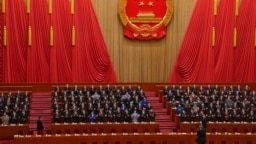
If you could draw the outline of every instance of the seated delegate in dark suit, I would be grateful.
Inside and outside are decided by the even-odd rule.
[[[17,124],[18,122],[18,116],[16,112],[14,111],[13,111],[11,116],[10,123],[13,124]]]
[[[148,119],[148,115],[145,110],[146,109],[143,109],[141,114],[140,119],[139,121],[144,122],[146,122]]]
[[[54,122],[56,123],[60,123],[61,121],[61,114],[59,110],[57,109],[54,113]]]
[[[77,85],[76,84],[73,90],[75,95],[78,95],[79,91],[79,89]]]
[[[148,113],[149,113],[149,121],[151,122],[155,122],[155,111],[154,113],[153,109],[150,109]]]
[[[112,91],[110,86],[109,83],[105,89],[106,96],[107,95],[109,95]]]
[[[79,122],[79,115],[77,111],[75,110],[72,116],[71,116],[72,118],[72,122],[76,123]]]
[[[163,95],[166,95],[166,97],[169,93],[169,89],[167,85],[163,88]]]
[[[66,110],[64,113],[64,123],[68,123],[71,122],[71,116],[69,110]]]
[[[58,96],[61,95],[61,90],[59,86],[57,85],[55,89],[55,93],[56,92]]]
[[[27,112],[23,110],[20,116],[20,118],[19,122],[22,124],[23,124],[27,123],[28,113]]]

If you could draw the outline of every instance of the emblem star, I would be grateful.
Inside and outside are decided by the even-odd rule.
[[[140,1],[139,4],[140,7],[142,7],[146,4],[142,1]]]
[[[147,5],[150,7],[153,7],[154,5],[154,4],[151,0],[150,3],[149,1]]]

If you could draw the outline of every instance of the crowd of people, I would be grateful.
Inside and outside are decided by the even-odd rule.
[[[2,92],[0,98],[0,119],[1,124],[5,125],[10,124],[24,124],[28,122],[29,111],[30,107],[30,103],[29,92],[20,92],[19,89],[16,93],[10,92],[6,93]]]
[[[118,88],[117,86],[111,87],[107,84],[104,88],[101,85],[96,88],[92,85],[89,87],[85,86],[80,89],[77,85],[71,88],[68,83],[64,88],[57,86],[54,91],[53,98],[53,107],[54,123],[68,123],[75,122],[73,123],[82,122],[151,122],[155,121],[155,114],[152,109],[140,85],[135,88],[131,86]]]
[[[199,87],[195,85],[188,87],[184,88],[181,86],[176,87],[174,84],[172,87],[165,86],[163,90],[164,95],[166,96],[170,103],[173,108],[176,108],[176,113],[181,116],[181,121],[199,121],[204,115],[208,121],[217,122],[242,122],[240,121],[247,122],[256,122],[256,118],[255,114],[256,110],[255,104],[256,100],[256,94],[255,90],[250,90],[250,88],[247,84],[243,89],[240,85],[236,86],[230,85],[229,87],[225,86],[219,87],[218,85],[212,86],[209,85],[205,87],[201,86]]]

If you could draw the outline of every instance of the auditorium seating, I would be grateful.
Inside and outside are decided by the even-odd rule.
[[[71,85],[67,84],[64,86],[58,86],[53,87],[53,112],[55,116],[54,121],[56,123],[60,123],[67,122],[65,123],[78,122],[91,122],[89,117],[92,112],[96,115],[95,122],[131,122],[131,115],[135,110],[140,116],[138,119],[139,122],[145,122],[154,121],[155,115],[151,108],[150,104],[146,99],[146,97],[141,87],[129,85],[126,88],[124,85],[120,86],[114,85],[115,86],[105,85],[100,85],[96,86],[92,85]]]
[[[140,144],[165,144],[173,143],[182,144],[193,144],[195,141],[195,135],[200,117],[198,115],[195,122],[188,120],[185,124],[181,116],[176,115],[176,111],[175,108],[178,103],[184,103],[181,98],[174,101],[176,102],[169,101],[170,97],[164,95],[163,92],[164,85],[155,85],[155,89],[158,93],[159,99],[160,102],[164,103],[164,107],[168,109],[168,114],[171,114],[171,120],[175,120],[177,123],[177,129],[172,133],[159,133],[159,127],[158,123],[154,123],[146,122],[142,123],[140,122],[135,124],[128,122],[125,125],[124,122],[108,122],[108,120],[102,122],[90,123],[88,119],[85,123],[74,123],[72,120],[68,123],[63,123],[63,121],[57,124],[53,123],[50,130],[44,133],[40,136],[31,134],[27,128],[23,128],[23,130],[14,127],[19,126],[27,126],[25,125],[10,125],[4,128],[11,127],[10,130],[13,129],[6,137],[10,138],[15,134],[15,143],[30,143],[31,140],[41,139],[38,143],[51,143],[53,142],[70,143],[69,138],[73,143],[98,144],[119,144],[137,143]],[[214,120],[208,123],[207,134],[208,143],[217,144],[222,143],[230,144],[228,143],[249,144],[254,144],[256,137],[255,135],[256,131],[254,122],[247,121],[246,123],[238,121],[220,121]],[[253,100],[252,95],[253,89],[248,94],[239,98],[239,101],[243,101],[246,99],[251,104]],[[66,85],[67,84],[60,84],[61,94],[57,96],[61,99],[58,103],[61,107],[63,102],[63,91]],[[54,94],[57,84],[51,84],[49,88],[52,93],[52,101],[54,101]],[[191,91],[194,85],[190,84],[184,86],[184,92],[188,92],[185,89],[188,85]],[[85,84],[78,84],[78,88],[82,89]],[[46,112],[54,114],[54,106],[53,109]],[[95,84],[96,91],[101,84]],[[221,85],[219,88],[221,92],[225,85]],[[124,87],[127,89],[130,85],[125,83]],[[207,89],[208,84],[203,85],[203,89]],[[34,113],[41,109],[33,109],[32,112]],[[132,89],[136,89],[137,85],[132,85]],[[119,91],[122,86],[122,84],[118,84]],[[71,84],[70,88],[74,88],[75,84]],[[87,88],[91,87],[91,84],[86,84]],[[35,121],[37,117],[31,117],[31,119]],[[240,94],[244,95],[244,88]],[[101,85],[105,89],[107,85]],[[91,139],[85,142],[84,139]],[[232,88],[237,89],[237,85]],[[253,109],[253,105],[248,108]],[[131,139],[126,139],[127,135]],[[172,84],[167,86],[171,88]],[[204,110],[207,115],[208,111]],[[1,132],[6,130],[0,129]],[[25,135],[29,133],[29,137]],[[114,85],[111,85],[112,90]],[[204,100],[202,96],[197,97],[202,98]],[[198,92],[194,93],[198,95]],[[231,114],[234,111],[230,111]],[[197,101],[196,99],[192,101]],[[3,128],[1,125],[0,128]],[[64,140],[68,141],[63,142]]]
[[[0,117],[5,113],[9,116],[9,123],[12,124],[26,124],[29,122],[28,119],[30,107],[30,99],[31,91],[22,91],[16,90],[18,91],[0,91]],[[0,123],[0,124],[2,123],[0,118]]]
[[[216,101],[224,94],[224,104],[226,99],[231,98],[232,102],[227,112],[228,117],[222,114],[220,119],[215,117],[215,111],[211,111],[211,115],[207,109],[201,110],[204,108],[200,107],[200,110],[208,117],[209,125],[207,129],[208,132],[233,133],[255,133],[256,129],[254,129],[255,125],[255,115],[254,117],[255,111],[255,90],[250,88],[247,84],[243,84],[243,89],[240,84],[236,85],[230,84],[224,85],[223,84],[218,86],[218,90],[213,91],[217,85],[212,86],[207,84],[202,84],[202,89],[204,90],[200,94],[198,90],[200,86],[196,86],[197,92],[193,93],[204,103],[204,106],[207,106],[207,103],[205,103],[205,97],[212,98],[212,95],[215,95]],[[183,96],[183,98],[173,100],[167,95],[173,95],[169,93],[174,85],[157,85],[156,88],[158,92],[159,97],[159,101],[164,103],[166,108],[168,109],[168,113],[171,114],[173,120],[175,120],[179,132],[194,132],[197,128],[199,124],[197,123],[200,119],[201,116],[200,113],[193,119],[184,118],[184,115],[176,115],[176,108],[179,103],[185,105],[185,100],[186,96]],[[188,99],[190,100],[188,93],[192,94],[194,84],[181,85],[184,86],[183,93],[187,93]],[[250,117],[242,117],[243,101],[247,102],[245,112]],[[205,91],[208,89],[212,89],[210,96],[205,96]],[[233,117],[231,115],[235,112],[233,111],[237,112],[237,116]],[[167,87],[168,94],[164,92]],[[226,110],[225,109],[221,109],[221,112]],[[227,85],[229,87],[227,91],[227,89]],[[235,107],[233,106],[236,102]],[[224,93],[224,88],[226,90]],[[214,107],[216,104],[214,102]]]
[[[199,87],[195,85],[191,85],[184,88],[181,85],[176,87],[175,85],[171,86],[162,86],[162,90],[159,90],[160,97],[160,101],[162,101],[169,110],[169,113],[171,113],[171,109],[177,107],[178,103],[184,108],[181,114],[181,121],[199,121],[203,113],[207,117],[208,121],[219,122],[238,122],[242,121],[247,122],[256,122],[255,112],[256,112],[255,102],[256,100],[256,94],[255,90],[251,90],[248,85],[245,85],[245,88],[242,89],[240,85],[236,86],[230,85],[228,89],[224,84],[221,88],[217,85],[213,86],[208,85]]]

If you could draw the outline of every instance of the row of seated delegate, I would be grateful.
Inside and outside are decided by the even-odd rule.
[[[154,122],[155,120],[155,113],[150,110],[151,111],[147,114],[139,114],[135,112],[131,114],[123,114],[117,113],[117,114],[110,112],[107,114],[105,114],[105,115],[100,112],[99,114],[95,114],[92,112],[88,115],[89,114],[84,114],[85,112],[80,113],[82,114],[76,112],[73,114],[67,115],[67,114],[59,116],[58,115],[56,111],[54,117],[54,122],[57,123],[73,123],[86,122],[84,123],[91,122]]]
[[[255,90],[251,91],[247,85],[243,90],[238,86],[236,89],[231,86],[228,90],[225,86],[221,90],[217,85],[213,88],[209,86],[205,88],[201,87],[199,89],[194,84],[191,88],[183,89],[181,87],[177,88],[174,85],[172,88],[164,87],[163,93],[167,98],[171,106],[176,108],[176,113],[181,116],[181,121],[199,121],[201,116],[205,116],[209,121],[213,121],[224,122],[222,121],[231,122],[236,122],[240,121],[251,122],[256,122],[255,112],[256,114],[256,105],[255,107],[256,99],[256,95]]]
[[[28,91],[22,92],[20,92],[19,90],[16,92],[6,92],[8,93],[3,92],[1,93],[0,100],[0,114],[1,122],[3,125],[12,124],[16,124],[21,123],[19,124],[24,124],[28,122],[28,119],[30,107],[30,100],[29,93]]]
[[[74,87],[72,87],[68,84],[65,85],[67,86],[62,86],[62,87],[58,85],[54,88],[54,91],[55,95],[60,95],[67,96],[74,95],[79,96],[77,95],[82,95],[86,96],[93,95],[97,94],[102,96],[106,95],[110,96],[113,95],[117,96],[118,95],[123,95],[127,93],[134,96],[135,95],[143,96],[144,94],[143,90],[142,89],[139,85],[136,87],[129,85],[126,89],[125,86],[121,86],[121,88],[116,85],[112,86],[112,87],[109,85],[105,85],[104,87],[101,85],[100,84],[97,88],[93,85],[89,86],[84,85],[82,88],[77,85],[74,85]]]
[[[173,95],[177,96],[182,95],[189,95],[193,93],[197,95],[218,95],[216,96],[225,95],[237,95],[248,96],[252,94],[256,95],[255,94],[255,90],[251,90],[249,86],[247,85],[243,88],[242,89],[240,85],[235,86],[231,85],[228,87],[225,85],[220,86],[216,84],[215,86],[210,86],[212,85],[202,86],[204,85],[197,86],[196,84],[189,86],[188,86],[184,88],[183,85],[175,86],[177,85],[168,86],[164,86],[163,90],[163,94],[166,95]]]
[[[102,85],[95,89],[93,85],[88,91],[85,85],[82,92],[79,88],[80,87],[76,86],[74,88],[70,88],[67,84],[63,91],[58,86],[55,90],[53,97],[54,122],[60,123],[63,122],[132,122],[144,122],[155,121],[155,114],[152,109],[142,90],[139,85],[134,91],[130,85],[128,88],[122,87],[120,91],[116,85],[112,88],[108,85],[103,90]]]

